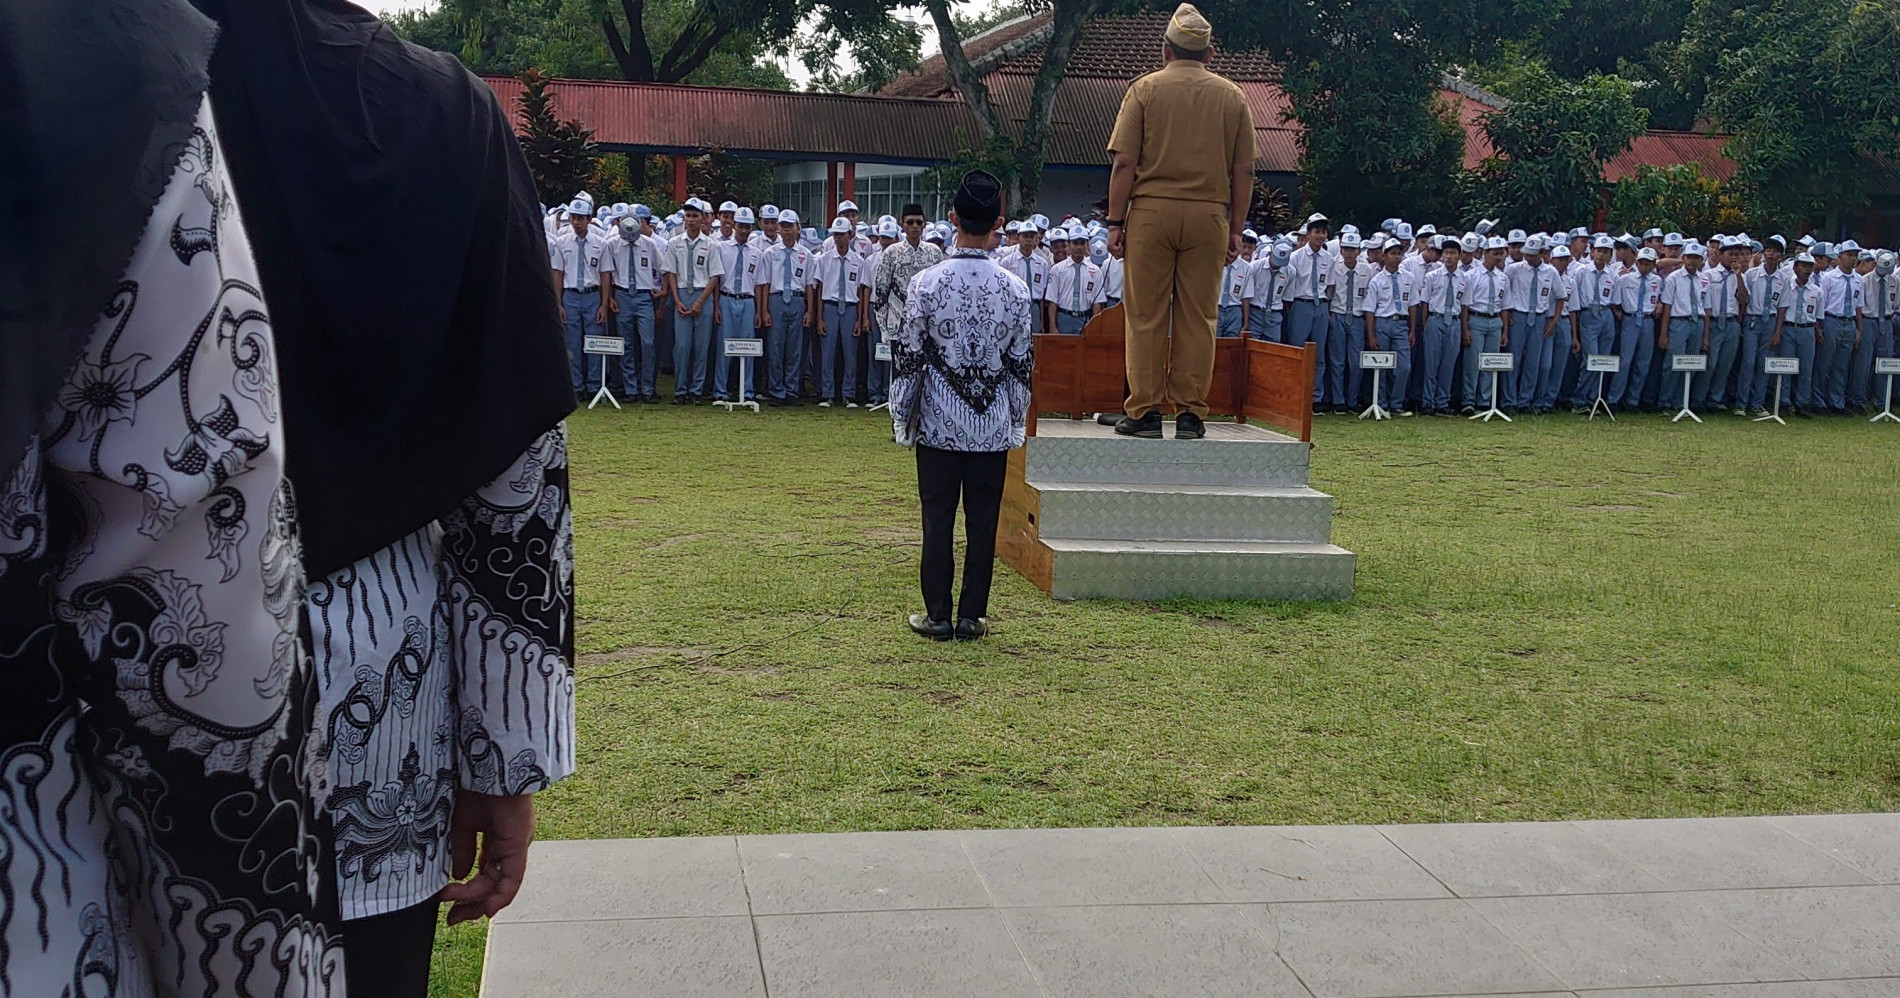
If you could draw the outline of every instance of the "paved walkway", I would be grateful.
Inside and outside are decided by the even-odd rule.
[[[1501,995],[1596,998],[1895,998],[1900,982],[1900,814],[1531,824],[978,831],[544,842],[534,845],[527,890],[489,931],[485,998],[663,996],[1049,998],[1130,996],[1288,998]]]

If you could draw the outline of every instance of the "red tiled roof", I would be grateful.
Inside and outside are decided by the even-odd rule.
[[[663,153],[691,153],[717,148],[736,155],[776,159],[828,159],[900,163],[934,163],[955,159],[961,149],[976,146],[975,121],[960,101],[879,98],[854,95],[599,81],[556,80],[548,87],[557,117],[576,120],[593,129],[595,142]],[[522,85],[510,77],[484,77],[510,111],[515,112]]]
[[[1736,173],[1737,163],[1722,152],[1730,136],[1668,131],[1651,131],[1636,138],[1629,149],[1604,164],[1604,180],[1612,183],[1635,175],[1641,165],[1671,165],[1681,163],[1692,163],[1698,166],[1702,176],[1725,182]]]
[[[964,54],[981,73],[987,71],[994,60],[1006,51],[1028,44],[1049,27],[1053,15],[1046,13],[1014,19],[964,40]],[[942,55],[938,53],[923,60],[916,71],[901,74],[877,93],[883,96],[916,97],[942,96],[954,89],[948,78],[946,63]]]

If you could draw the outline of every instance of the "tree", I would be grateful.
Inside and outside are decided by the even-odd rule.
[[[1683,36],[1690,5],[1682,2],[1632,2],[1628,0],[1554,0],[1541,8],[1549,14],[1524,41],[1524,55],[1541,58],[1556,75],[1578,81],[1593,73],[1619,76],[1636,85],[1636,104],[1649,109],[1651,127],[1685,130],[1693,129],[1705,92],[1700,80],[1677,79],[1670,69]]]
[[[592,131],[581,126],[576,121],[557,121],[547,89],[549,79],[530,69],[519,77],[525,89],[518,99],[522,120],[521,146],[542,203],[551,205],[564,203],[594,178],[599,152],[591,141]]]
[[[979,158],[1010,164],[1002,175],[1011,212],[1033,210],[1040,190],[1043,165],[1051,132],[1056,92],[1088,18],[1101,11],[1108,0],[1049,0],[1052,15],[1051,32],[1042,49],[1040,67],[1032,87],[1025,120],[1018,135],[1007,127],[983,80],[963,51],[963,36],[950,9],[949,0],[926,0],[949,76],[975,118],[984,146]]]
[[[841,46],[850,46],[860,66],[914,65],[918,38],[915,29],[893,16],[901,0],[585,0],[597,7],[599,27],[624,80],[639,82],[684,83],[721,49],[756,53],[780,48],[798,37],[801,26],[810,22],[815,29],[799,48],[815,75],[833,66],[831,55]]]
[[[1635,175],[1619,181],[1611,190],[1607,213],[1610,227],[1633,231],[1652,226],[1685,233],[1705,233],[1746,228],[1750,224],[1737,197],[1712,178],[1702,175],[1698,166],[1691,163],[1662,166],[1642,165]]]
[[[1602,203],[1604,162],[1625,151],[1646,126],[1647,111],[1635,105],[1632,85],[1618,77],[1593,74],[1578,82],[1563,80],[1538,63],[1529,63],[1501,87],[1511,104],[1486,116],[1483,127],[1497,153],[1464,177],[1467,221],[1493,216],[1527,228],[1560,228],[1591,220]]]

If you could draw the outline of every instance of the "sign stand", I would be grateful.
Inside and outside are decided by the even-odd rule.
[[[1372,387],[1372,404],[1358,416],[1359,419],[1372,418],[1376,421],[1391,418],[1391,414],[1380,405],[1381,372],[1396,369],[1396,352],[1388,351],[1362,351],[1360,357],[1362,370],[1370,370],[1373,376]]]
[[[745,387],[749,380],[751,360],[756,357],[762,357],[764,341],[758,338],[732,338],[724,341],[723,355],[727,358],[738,358],[740,365],[738,381],[732,394],[740,400],[715,400],[714,405],[727,408],[730,413],[740,408],[748,408],[756,414],[761,410],[756,400],[745,400]]]
[[[1894,382],[1896,375],[1900,375],[1900,358],[1874,358],[1874,373],[1886,376],[1883,409],[1869,420],[1873,423],[1890,420],[1900,424],[1900,416],[1896,416],[1892,409]]]
[[[1799,373],[1800,362],[1798,357],[1768,357],[1763,359],[1764,373],[1772,375],[1775,379],[1772,404],[1769,414],[1757,417],[1753,421],[1759,422],[1772,420],[1785,426],[1786,420],[1779,415],[1779,407],[1785,377]]]
[[[1586,373],[1595,372],[1599,374],[1598,388],[1587,419],[1592,422],[1600,409],[1612,421],[1616,420],[1612,408],[1604,397],[1605,389],[1605,380],[1608,374],[1620,372],[1620,355],[1588,355],[1586,359]]]
[[[1682,409],[1671,419],[1672,424],[1686,416],[1698,423],[1703,422],[1692,410],[1690,406],[1692,374],[1706,370],[1707,355],[1692,355],[1680,354],[1672,357],[1672,370],[1684,374]]]
[[[604,399],[612,404],[617,410],[623,408],[607,387],[607,371],[608,357],[625,355],[625,338],[605,336],[589,336],[584,338],[584,353],[598,355],[600,359],[600,388],[588,405],[589,410],[594,408]]]
[[[873,363],[884,363],[886,373],[885,382],[888,394],[890,382],[889,373],[892,356],[890,344],[881,337],[873,349]],[[887,401],[869,406],[867,411],[888,410],[891,404]]]
[[[1508,423],[1513,421],[1499,406],[1499,380],[1502,374],[1513,370],[1514,363],[1513,356],[1507,352],[1501,353],[1480,353],[1478,361],[1479,370],[1492,373],[1490,406],[1487,410],[1473,415],[1468,419],[1477,419],[1488,422],[1494,417],[1501,418]]]

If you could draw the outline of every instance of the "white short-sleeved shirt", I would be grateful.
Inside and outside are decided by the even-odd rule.
[[[748,242],[743,244],[735,240],[728,239],[719,241],[718,248],[723,273],[728,279],[722,281],[721,291],[727,294],[751,297],[757,285],[763,281],[761,274],[761,252]]]
[[[662,264],[663,272],[674,275],[678,287],[698,290],[704,287],[715,277],[724,277],[723,262],[717,250],[717,240],[704,232],[695,239],[682,232],[669,240]]]
[[[1327,278],[1332,259],[1331,255],[1324,249],[1315,250],[1304,244],[1290,252],[1285,272],[1286,297],[1290,300],[1303,299],[1325,301],[1327,297]]]
[[[1252,291],[1251,283],[1252,267],[1251,263],[1238,257],[1223,268],[1218,303],[1220,307],[1239,307],[1243,301],[1251,297]]]
[[[851,304],[857,301],[859,288],[863,287],[862,258],[855,250],[847,250],[841,257],[833,240],[828,238],[815,256],[810,282],[819,287],[821,300],[832,303]]]
[[[1823,293],[1811,274],[1809,281],[1804,284],[1792,279],[1785,290],[1782,306],[1785,324],[1802,325],[1813,325],[1823,317]]]
[[[786,246],[782,243],[774,246],[763,259],[765,271],[759,280],[769,285],[771,293],[781,295],[803,295],[812,277],[813,253],[802,246]]]
[[[584,290],[598,286],[604,239],[591,231],[586,237],[577,237],[571,228],[558,233],[554,241],[550,256],[550,268],[563,272],[563,287],[569,290]]]
[[[1655,314],[1662,297],[1663,275],[1655,270],[1645,277],[1638,269],[1631,268],[1618,279],[1616,292],[1618,307],[1627,315],[1651,316]]]
[[[1482,264],[1461,269],[1464,303],[1474,313],[1495,316],[1510,307],[1509,279],[1506,265],[1491,269]]]
[[[1432,316],[1457,317],[1463,304],[1463,269],[1456,271],[1449,270],[1443,263],[1434,265],[1427,271],[1421,284],[1423,300]]]
[[[1357,314],[1366,294],[1366,287],[1375,270],[1362,254],[1355,265],[1348,267],[1343,258],[1332,261],[1327,278],[1322,284],[1333,314],[1344,315]]]
[[[1030,291],[1032,301],[1041,300],[1046,293],[1051,264],[1044,256],[1042,248],[1038,247],[1037,251],[1024,255],[1020,249],[1006,253],[996,262],[1023,282]]]
[[[1086,259],[1079,262],[1065,258],[1051,269],[1047,289],[1043,298],[1060,309],[1086,312],[1103,299],[1103,286],[1101,268]]]
[[[1669,307],[1672,321],[1678,318],[1701,318],[1706,312],[1700,273],[1692,274],[1685,267],[1672,272],[1663,281],[1662,302]]]
[[[1378,318],[1403,318],[1418,299],[1419,288],[1415,277],[1402,266],[1394,270],[1379,269],[1372,276],[1371,282],[1361,300],[1359,314],[1370,314]]]
[[[1118,301],[1123,297],[1123,283],[1125,267],[1125,260],[1111,256],[1100,265],[1103,272],[1104,299],[1112,298]]]

